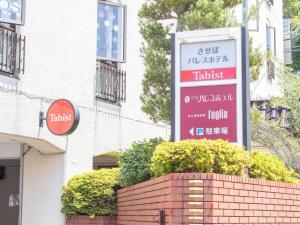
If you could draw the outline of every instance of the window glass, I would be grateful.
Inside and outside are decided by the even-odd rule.
[[[114,61],[124,61],[124,18],[125,10],[123,6],[116,5],[103,3],[102,1],[98,3],[97,28],[97,58],[102,59]]]
[[[5,22],[17,24],[21,24],[24,22],[23,19],[23,14],[22,16],[23,11],[24,3],[22,2],[26,0],[0,0],[0,20],[1,22]]]
[[[276,52],[275,37],[275,29],[276,28],[267,26],[267,51],[269,51],[273,53],[275,56]]]

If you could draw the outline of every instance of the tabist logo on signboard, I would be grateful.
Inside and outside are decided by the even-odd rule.
[[[54,101],[49,108],[47,112],[46,119],[47,126],[50,132],[51,132],[56,135],[62,136],[63,135],[68,135],[74,132],[78,125],[80,116],[78,108],[73,104],[69,101],[64,99],[60,99],[55,101]]]
[[[201,43],[187,43],[181,45],[181,67],[180,78],[181,82],[208,81],[218,80],[235,79],[236,77],[236,53],[235,55],[236,41],[234,40],[226,40],[222,41],[218,41]]]
[[[229,28],[227,29],[216,29],[176,33],[173,37],[172,72],[172,140],[201,139],[209,139],[213,140],[220,139],[226,140],[232,143],[243,144],[243,115],[241,57],[241,28]]]

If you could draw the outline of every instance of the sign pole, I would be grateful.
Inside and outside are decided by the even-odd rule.
[[[250,65],[249,60],[249,42],[248,21],[248,0],[244,0],[243,3],[243,17],[242,38],[242,84],[243,106],[243,144],[246,149],[250,152],[251,152],[251,137],[250,116],[250,86],[249,65]]]
[[[171,34],[171,90],[170,88],[171,92],[171,141],[175,142],[175,121],[176,123],[175,111],[176,111],[175,107],[175,76],[176,78],[175,69],[175,33]]]

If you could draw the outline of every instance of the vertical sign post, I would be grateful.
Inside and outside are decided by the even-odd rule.
[[[215,29],[177,33],[173,35],[172,58],[172,140],[199,139],[221,139],[241,145],[244,145],[243,132],[244,125],[243,120],[243,98],[242,87],[243,83],[242,72],[242,32],[240,28],[230,28],[226,29]]]

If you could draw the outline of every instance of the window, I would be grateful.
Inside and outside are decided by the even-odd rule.
[[[16,33],[16,29],[15,25],[9,24],[4,24],[0,23],[0,72],[1,72],[12,77],[18,78],[19,73],[22,72],[24,73],[25,46],[25,38],[20,35]]]
[[[267,27],[266,31],[267,39],[267,51],[270,52],[274,57],[276,54],[276,31],[274,27],[268,26]],[[269,80],[275,79],[275,65],[271,58],[267,62],[267,71]]]
[[[126,10],[125,6],[107,2],[99,1],[98,3],[97,26],[97,59],[118,62],[125,62],[125,46],[124,42],[125,38],[125,18]]]
[[[0,22],[9,23],[15,24],[24,25],[24,14],[25,4],[25,0],[0,0]]]
[[[271,52],[275,57],[276,54],[276,32],[274,27],[268,26],[267,27],[266,31],[267,35],[267,51]]]

